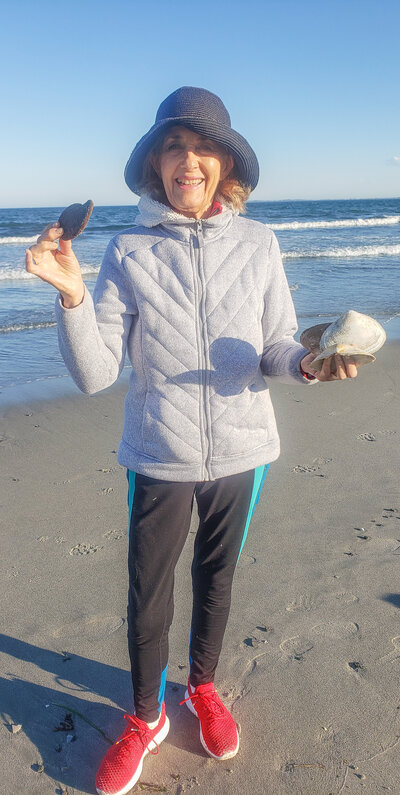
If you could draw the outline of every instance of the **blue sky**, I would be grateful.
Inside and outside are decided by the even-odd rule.
[[[400,61],[399,54],[400,4],[398,0],[212,0],[195,3],[182,0],[65,0],[61,4],[44,0],[1,0],[0,57],[3,117],[0,127],[0,207],[59,206],[91,197],[97,205],[137,203],[137,197],[128,190],[123,179],[123,169],[133,146],[153,123],[158,104],[180,85],[202,86],[220,95],[230,112],[233,127],[248,139],[260,160],[261,179],[251,198],[261,200],[378,197],[400,197]]]

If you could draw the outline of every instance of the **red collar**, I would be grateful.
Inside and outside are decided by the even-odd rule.
[[[223,209],[222,205],[216,200],[214,200],[213,204],[207,217],[208,218],[212,217],[221,213],[222,213]]]

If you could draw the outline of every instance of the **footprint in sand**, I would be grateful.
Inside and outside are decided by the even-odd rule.
[[[328,476],[320,470],[320,465],[297,465],[290,471],[297,473],[303,473],[312,475],[314,477],[324,478]],[[319,459],[314,460],[325,463],[325,460]]]
[[[285,609],[289,612],[301,612],[305,611],[307,612],[315,608],[315,604],[311,596],[307,594],[301,594],[292,602],[287,605]]]
[[[117,530],[113,529],[103,533],[103,537],[110,541],[122,539],[124,535],[126,535],[129,533],[125,532],[125,533],[120,530]]]
[[[71,622],[55,628],[51,634],[56,638],[69,639],[69,640],[82,637],[92,641],[101,640],[112,634],[125,624],[126,619],[118,616],[107,614],[99,614],[99,615],[83,617]]]
[[[359,597],[358,597],[350,592],[340,591],[342,592],[337,592],[331,595],[336,599],[336,600],[342,603],[347,604],[359,601]]]
[[[346,622],[340,621],[329,621],[314,625],[310,631],[311,635],[318,637],[323,637],[324,639],[343,640],[359,634],[360,628],[358,624],[350,621]]]
[[[80,556],[93,554],[98,551],[99,547],[95,545],[91,544],[84,543],[80,543],[75,546],[69,551],[69,555],[74,556]]]
[[[358,434],[356,438],[359,440],[363,440],[373,442],[377,441],[376,440],[376,438],[374,434],[370,433],[360,433],[362,434]]]
[[[391,638],[391,642],[394,648],[389,652],[378,659],[377,662],[382,663],[390,663],[397,662],[400,657],[400,635]]]
[[[336,733],[331,723],[326,726],[322,726],[319,732],[318,736],[318,740],[322,743],[333,743],[336,738]]]
[[[308,638],[300,636],[296,636],[284,640],[280,645],[280,649],[289,660],[294,661],[303,661],[306,654],[313,649],[314,645],[312,641]]]
[[[292,471],[298,473],[308,473],[312,474],[316,473],[319,468],[318,466],[317,466],[296,465],[296,466],[292,468]]]

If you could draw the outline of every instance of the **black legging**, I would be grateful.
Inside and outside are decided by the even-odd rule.
[[[261,466],[256,469],[209,482],[170,482],[151,478],[128,471],[130,512],[129,562],[128,637],[136,716],[148,722],[156,720],[164,697],[168,656],[168,634],[173,615],[174,571],[189,531],[194,495],[198,504],[199,526],[195,541],[192,567],[193,605],[190,650],[190,680],[193,686],[213,681],[219,657],[230,608],[233,575],[255,505],[258,499],[268,466]]]

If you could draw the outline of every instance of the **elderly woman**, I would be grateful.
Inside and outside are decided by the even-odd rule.
[[[168,633],[173,614],[174,570],[189,531],[194,496],[200,516],[192,563],[193,607],[190,640],[190,670],[185,702],[200,724],[200,740],[206,752],[215,759],[228,759],[238,753],[239,739],[236,724],[215,690],[214,679],[229,613],[233,575],[269,464],[279,456],[279,440],[267,383],[269,379],[306,384],[355,376],[358,368],[339,359],[333,369],[327,359],[318,375],[312,372],[312,355],[293,339],[297,321],[274,233],[263,224],[239,216],[258,180],[258,161],[248,142],[231,128],[230,117],[220,98],[205,90],[183,86],[161,103],[155,123],[134,149],[125,169],[125,180],[134,193],[141,194],[135,226],[113,238],[106,251],[92,299],[83,282],[78,262],[57,223],[47,228],[27,254],[27,269],[58,288],[56,307],[61,353],[80,390],[92,394],[112,384],[121,372],[127,352],[133,368],[126,398],[123,434],[118,453],[119,463],[128,469],[130,515],[128,637],[134,696],[134,715],[124,715],[128,725],[102,761],[96,780],[97,793],[123,795],[138,781],[146,753],[155,751],[170,729],[164,701],[168,654]]]

